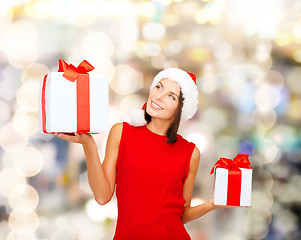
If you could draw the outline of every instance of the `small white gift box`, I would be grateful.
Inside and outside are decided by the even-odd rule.
[[[211,171],[211,175],[215,170],[214,196],[214,205],[224,205],[233,206],[250,207],[251,205],[252,176],[252,169],[249,162],[247,154],[238,154],[237,157],[232,160],[230,159],[221,158],[215,165]]]

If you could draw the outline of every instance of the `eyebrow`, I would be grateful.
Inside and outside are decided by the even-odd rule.
[[[171,93],[177,97],[178,98],[179,98],[174,92],[170,91],[170,93]],[[159,82],[162,86],[164,89],[164,85],[160,82]]]

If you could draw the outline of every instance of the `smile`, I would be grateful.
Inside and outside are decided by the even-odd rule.
[[[154,102],[152,100],[151,103],[152,108],[159,110],[164,110],[161,106]]]

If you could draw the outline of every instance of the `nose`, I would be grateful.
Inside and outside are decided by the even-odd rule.
[[[164,97],[165,94],[163,92],[159,92],[156,96],[157,99],[161,101],[163,101]]]

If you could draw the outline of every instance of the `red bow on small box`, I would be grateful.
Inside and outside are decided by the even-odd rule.
[[[222,167],[220,168],[225,168],[229,170],[239,170],[239,168],[251,168],[250,163],[248,157],[250,156],[247,154],[238,154],[233,160],[225,158],[221,158],[216,162],[211,171],[210,174],[212,174],[215,172],[215,168]]]
[[[73,82],[78,78],[79,74],[87,74],[90,70],[91,72],[94,68],[92,65],[85,60],[83,60],[76,68],[75,66],[71,64],[67,64],[64,60],[59,59],[59,67],[58,72],[64,72],[63,76],[67,79]]]
[[[247,154],[238,154],[233,160],[225,158],[221,158],[216,162],[211,171],[210,174],[212,174],[215,172],[216,168],[223,168],[228,169],[228,180],[227,199],[227,205],[234,206],[240,206],[241,184],[242,171],[239,169],[242,168],[252,169],[248,157],[250,156]]]

